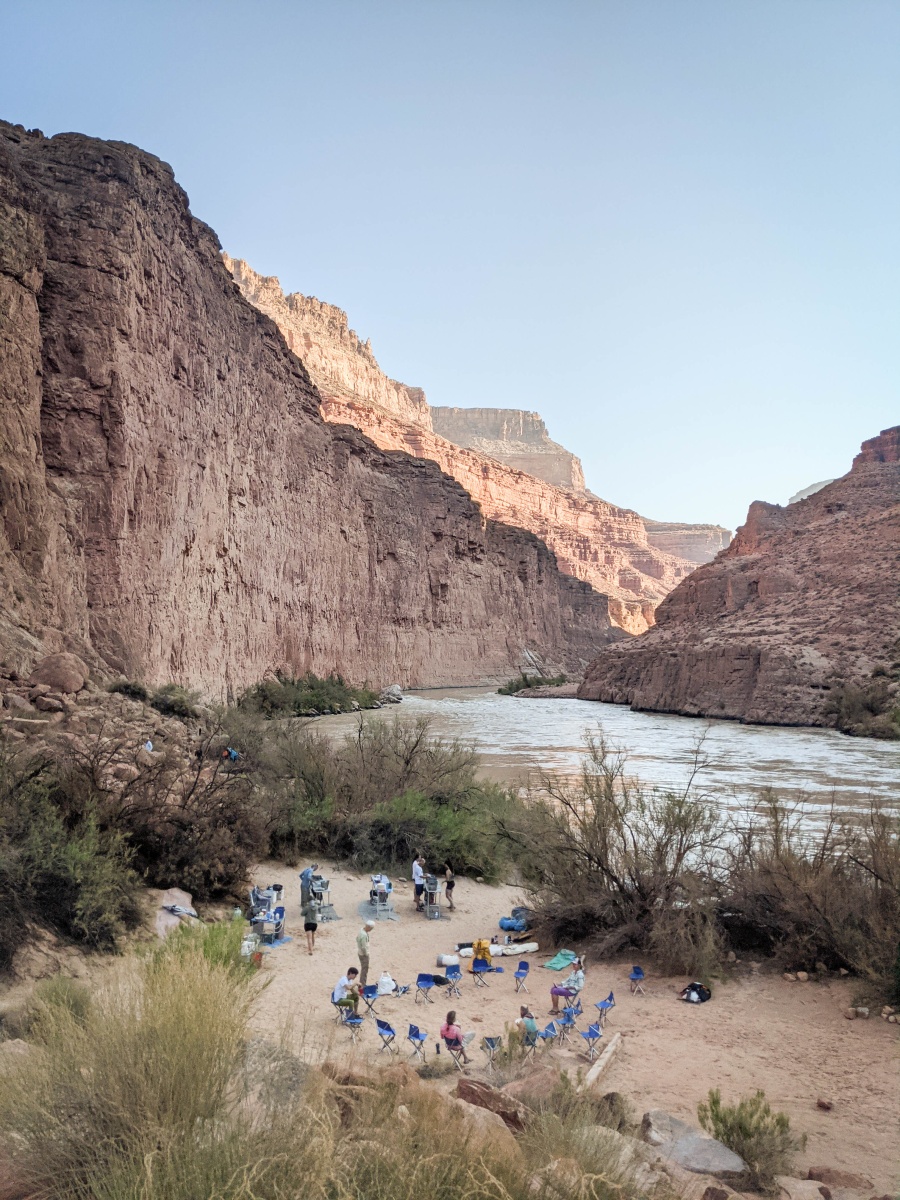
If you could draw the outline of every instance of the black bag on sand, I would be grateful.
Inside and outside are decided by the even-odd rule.
[[[680,999],[690,1003],[702,1003],[711,999],[711,991],[706,986],[699,982],[693,982],[686,987],[680,994]]]

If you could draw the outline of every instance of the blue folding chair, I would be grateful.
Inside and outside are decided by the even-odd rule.
[[[643,984],[645,978],[645,974],[642,968],[638,965],[634,965],[629,977],[632,994],[640,993],[645,995]]]
[[[415,1003],[419,1003],[419,995],[423,997],[425,1002],[433,1003],[433,999],[429,995],[430,990],[435,986],[434,979],[431,974],[420,973],[417,978],[416,985]]]
[[[525,1061],[530,1060],[534,1063],[536,1056],[536,1052],[540,1035],[539,1032],[532,1033],[526,1032],[523,1039],[523,1057]]]
[[[559,1035],[559,1030],[555,1022],[551,1021],[544,1030],[538,1032],[537,1036],[546,1043],[552,1043]]]
[[[411,990],[411,985],[400,985],[398,984],[395,996],[399,998],[399,997],[403,997],[408,995]]]
[[[345,1022],[345,1014],[350,1013],[354,1016],[353,1011],[349,1006],[342,1006],[337,1004],[331,997],[331,1003],[334,1010],[334,1020],[336,1024],[341,1025]]]
[[[514,972],[515,984],[515,989],[516,993],[522,991],[529,992],[525,982],[529,973],[530,964],[524,960],[519,962],[518,969]]]
[[[603,1026],[608,1018],[609,1011],[615,1006],[615,999],[612,990],[606,999],[596,1003],[595,1006],[598,1010],[599,1014],[599,1024]]]
[[[569,1040],[569,1035],[576,1029],[576,1020],[573,1008],[565,1008],[561,1017],[558,1023],[559,1027],[559,1042],[562,1043]]]
[[[455,996],[460,999],[461,993],[459,985],[462,980],[462,972],[459,966],[447,968],[446,976],[448,983],[446,990],[447,999],[451,999]]]
[[[579,994],[575,999],[573,1004],[569,1006],[574,1016],[577,1018],[583,1015],[583,1010]]]
[[[376,1027],[382,1043],[379,1052],[387,1051],[391,1054],[399,1053],[399,1047],[395,1045],[396,1036],[396,1032],[389,1023],[376,1017]]]
[[[378,990],[377,985],[367,985],[361,989],[361,996],[367,1008],[367,1015],[374,1017],[376,1016],[375,1008],[375,1004],[378,998]]]
[[[465,1047],[461,1041],[445,1038],[444,1042],[447,1050],[453,1060],[455,1066],[461,1073],[464,1069],[463,1056],[465,1052]]]
[[[426,1032],[422,1032],[417,1025],[410,1024],[407,1039],[413,1046],[413,1051],[409,1058],[414,1058],[421,1059],[422,1063],[426,1062],[424,1046],[428,1036]]]
[[[341,1023],[343,1027],[347,1028],[350,1034],[351,1043],[356,1043],[361,1029],[364,1024],[364,1019],[353,1013],[352,1009],[343,1008],[339,1010],[341,1014]]]
[[[493,973],[503,973],[504,969],[500,967],[495,967],[488,963],[487,959],[473,959],[472,972],[476,986],[484,987],[488,986],[486,975]]]
[[[490,1074],[494,1068],[495,1056],[502,1046],[502,1036],[494,1037],[483,1037],[481,1045],[487,1056],[487,1068]]]
[[[586,1032],[581,1032],[580,1036],[586,1041],[587,1045],[589,1061],[592,1061],[597,1051],[598,1044],[603,1035],[602,1029],[598,1022],[590,1025]]]

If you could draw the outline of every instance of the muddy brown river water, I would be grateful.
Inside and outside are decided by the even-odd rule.
[[[840,809],[861,809],[873,796],[900,805],[900,744],[853,738],[828,730],[771,727],[630,711],[627,707],[567,699],[537,700],[502,696],[481,687],[405,693],[402,704],[373,711],[367,718],[377,720],[429,716],[435,734],[475,743],[485,776],[512,785],[523,785],[539,771],[573,775],[579,771],[586,734],[602,730],[609,743],[628,752],[628,773],[649,785],[683,788],[690,774],[697,738],[705,731],[704,755],[709,762],[697,786],[729,807],[741,804],[773,786],[783,798],[803,804],[811,817],[826,810],[834,802]],[[354,729],[354,716],[322,718],[321,727],[333,734]]]

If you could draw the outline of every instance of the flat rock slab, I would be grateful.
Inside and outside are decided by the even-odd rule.
[[[816,1181],[831,1187],[844,1188],[859,1190],[867,1190],[873,1188],[873,1183],[867,1178],[861,1175],[834,1168],[815,1166],[808,1169],[807,1176],[809,1180]]]
[[[645,1142],[658,1148],[666,1160],[674,1163],[690,1172],[727,1180],[740,1178],[749,1170],[743,1159],[720,1142],[696,1130],[685,1122],[661,1110],[652,1110],[644,1114],[641,1129],[641,1136]]]

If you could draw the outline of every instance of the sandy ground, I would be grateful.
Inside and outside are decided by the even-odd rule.
[[[899,1190],[900,1171],[900,1046],[896,1027],[878,1019],[847,1021],[842,1014],[851,992],[844,980],[790,984],[779,975],[743,973],[717,988],[712,1002],[694,1007],[675,1000],[686,980],[649,978],[644,996],[631,997],[627,980],[630,963],[588,962],[585,1009],[614,990],[617,1001],[607,1031],[623,1033],[623,1047],[604,1079],[603,1090],[618,1090],[631,1098],[638,1113],[657,1106],[696,1123],[696,1106],[713,1086],[728,1100],[760,1089],[809,1138],[800,1166],[825,1165],[865,1173],[882,1192]],[[368,896],[369,877],[322,864],[340,920],[319,925],[315,955],[308,956],[300,916],[297,870],[268,862],[255,871],[255,882],[284,884],[290,943],[265,954],[264,975],[268,983],[258,1021],[273,1033],[287,1024],[309,1057],[349,1057],[361,1063],[384,1061],[373,1022],[367,1022],[356,1048],[334,1023],[329,993],[340,976],[356,962],[355,937],[364,919],[357,912]],[[457,911],[440,922],[427,920],[413,910],[411,885],[395,886],[395,907],[400,920],[380,920],[371,935],[370,983],[386,968],[400,983],[413,983],[417,972],[434,970],[437,953],[452,953],[456,942],[493,934],[519,897],[514,887],[489,887],[461,878],[454,893]],[[480,1037],[503,1033],[519,1013],[512,972],[518,959],[506,958],[506,975],[492,977],[489,989],[476,989],[466,974],[461,999],[454,1002],[461,1025],[478,1033],[471,1052],[481,1071]],[[442,994],[430,1005],[416,1004],[409,998],[379,1000],[378,1014],[393,1023],[402,1040],[411,1021],[429,1033],[428,1059],[448,1006]],[[540,1023],[548,1019],[549,987],[559,976],[540,968],[553,949],[529,956],[533,968],[526,997]],[[579,1046],[551,1052],[562,1067],[588,1066]],[[831,1113],[816,1108],[818,1097],[834,1102]]]

